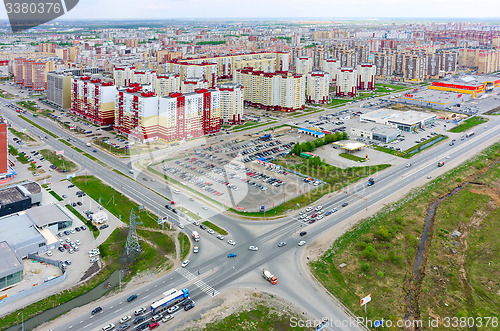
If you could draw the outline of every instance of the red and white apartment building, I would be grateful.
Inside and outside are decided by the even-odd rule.
[[[86,76],[72,78],[71,95],[72,102],[71,107],[71,112],[92,122],[99,125],[109,125],[114,123],[114,103],[117,90],[113,83],[114,82],[106,82]]]

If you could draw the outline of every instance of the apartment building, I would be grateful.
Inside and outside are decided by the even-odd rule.
[[[357,73],[356,69],[352,68],[341,68],[337,70],[336,87],[336,96],[341,97],[355,97],[357,93]]]
[[[244,89],[243,85],[239,84],[231,83],[226,83],[219,86],[220,96],[221,112],[222,120],[223,124],[235,125],[244,123],[243,115],[244,113]]]
[[[323,71],[327,72],[329,75],[330,80],[330,84],[335,84],[336,80],[336,73],[340,65],[338,60],[331,58],[323,60]]]
[[[114,125],[113,129],[117,132],[130,138],[134,138],[143,142],[148,142],[158,140],[158,103],[159,97],[154,95],[154,93],[145,89],[139,84],[132,84],[131,87],[119,89],[115,95],[114,104]]]
[[[155,73],[152,77],[152,89],[155,94],[160,97],[166,96],[171,93],[175,93],[180,92],[180,74],[177,74],[168,72],[161,74]]]
[[[455,51],[447,50],[443,50],[439,52],[441,58],[440,59],[440,68],[444,75],[445,74],[450,74],[454,75],[456,72],[457,65],[458,61],[458,53]]]
[[[15,58],[13,67],[14,71],[14,82],[26,88],[41,92],[45,91],[47,87],[47,76],[48,72],[53,71],[55,65],[53,61],[46,61],[42,59],[37,59]]]
[[[375,90],[375,85],[376,67],[373,63],[362,63],[357,65],[357,90]]]
[[[47,101],[56,107],[66,110],[71,108],[71,89],[72,75],[67,73],[51,72],[47,74]]]
[[[179,61],[175,60],[169,63],[169,71],[180,75],[180,80],[183,81],[188,78],[197,77],[207,81],[208,87],[213,88],[216,86],[217,82],[218,74],[217,75],[218,69],[216,63],[203,62],[199,63],[192,63],[184,61],[185,60]]]
[[[329,97],[329,89],[331,80],[329,73],[322,71],[313,71],[307,74],[307,96],[306,101],[310,103],[317,104],[323,104],[328,103]]]
[[[426,67],[427,69],[426,60],[426,56],[422,54],[405,54],[405,63],[403,77],[404,82],[421,82],[425,80],[426,76]]]
[[[254,71],[253,68],[244,68],[235,71],[233,82],[244,86],[244,98],[245,102],[255,107],[262,108],[267,110],[282,111],[288,112],[303,109],[305,106],[305,76],[294,74],[287,72],[266,73],[259,71]]]
[[[120,88],[128,86],[132,83],[131,76],[135,70],[135,67],[116,67],[114,68],[113,69],[113,77],[114,85],[118,88]]]
[[[194,92],[199,89],[206,89],[210,86],[207,80],[201,77],[188,77],[190,78],[186,78],[180,82],[181,88],[181,92],[184,93],[190,93]]]
[[[426,75],[425,73],[426,78],[428,78],[435,79],[440,77],[441,67],[441,58],[440,54],[436,53],[427,53],[426,55],[425,53],[426,59]]]
[[[463,48],[459,50],[459,65],[463,67],[468,67],[476,70],[480,73],[490,73],[495,72],[500,70],[500,49],[486,48]]]
[[[88,76],[82,76],[84,77],[73,78],[71,85],[71,112],[92,122],[99,125],[109,125],[114,123],[114,103],[117,90],[116,86],[113,85],[113,82],[105,82],[98,79],[92,79]]]
[[[296,65],[296,73],[300,75],[305,75],[310,72],[311,72],[313,67],[313,63],[312,58],[308,57],[300,57],[295,60]]]

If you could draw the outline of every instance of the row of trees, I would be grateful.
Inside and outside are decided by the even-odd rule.
[[[341,140],[345,140],[349,138],[346,132],[335,132],[337,133],[325,135],[325,137],[314,140],[310,142],[296,143],[293,147],[291,151],[294,154],[298,156],[303,152],[313,152],[316,148]]]

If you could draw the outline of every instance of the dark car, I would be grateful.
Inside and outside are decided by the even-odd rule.
[[[144,316],[140,316],[136,317],[133,321],[133,324],[137,324],[142,322],[146,319],[145,318]]]
[[[88,229],[84,226],[80,226],[80,228],[82,231]]]
[[[102,308],[100,307],[95,308],[94,311],[93,309],[91,313],[93,314],[91,315],[94,315],[100,312],[102,312]]]
[[[173,212],[177,214],[178,213],[176,209],[174,208],[173,207],[172,212]]]
[[[81,231],[80,227],[75,227],[75,231],[80,232]]]
[[[138,295],[135,294],[131,295],[131,296],[127,298],[127,302],[131,302],[137,298],[137,296]]]
[[[109,227],[109,225],[105,224],[103,225],[100,227],[99,226],[99,230],[103,230]]]
[[[71,188],[75,186],[74,184],[71,184],[67,186],[69,187],[67,188]]]
[[[208,229],[207,228],[204,224],[200,224],[200,228],[204,230]]]
[[[186,311],[187,311],[193,308],[194,308],[194,304],[192,303],[189,304],[184,307],[185,312]]]
[[[301,231],[299,235],[302,236],[304,236],[308,233],[306,231],[302,231],[302,233]]]
[[[60,252],[64,252],[65,248],[64,250],[64,247],[61,246],[59,247],[58,248]]]
[[[65,235],[70,235],[70,231],[66,230],[64,232]]]
[[[121,326],[120,327],[118,330],[118,331],[122,331],[126,330],[130,328],[130,325],[127,323],[126,323]]]
[[[184,300],[181,304],[183,306],[185,306],[193,302],[191,298],[188,298]]]
[[[343,203],[342,206],[343,207],[349,206],[348,205],[347,201],[346,203]]]
[[[144,329],[148,328],[149,324],[147,322],[142,324],[141,324],[136,327],[136,330],[146,330]]]

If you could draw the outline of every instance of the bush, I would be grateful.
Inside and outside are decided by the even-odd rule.
[[[377,254],[374,246],[370,243],[371,244],[367,244],[366,248],[361,253],[363,257],[369,260],[375,259],[377,256]]]
[[[378,271],[377,274],[377,275],[379,278],[383,278],[384,277],[384,273],[382,271]]]
[[[392,237],[392,236],[389,232],[384,226],[380,226],[376,234],[379,239],[383,241],[389,241]]]
[[[360,241],[358,242],[357,242],[355,246],[357,250],[362,251],[366,248],[367,244],[366,242]]]
[[[361,262],[361,270],[364,272],[368,272],[370,270],[370,266],[369,264],[365,262]]]

